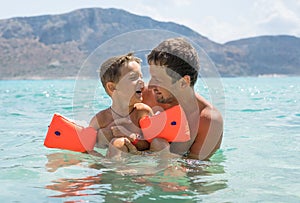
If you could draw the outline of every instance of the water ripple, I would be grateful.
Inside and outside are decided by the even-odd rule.
[[[246,112],[250,113],[254,112],[258,112],[269,111],[273,109],[271,108],[263,108],[261,109],[243,109],[239,111],[244,112]]]

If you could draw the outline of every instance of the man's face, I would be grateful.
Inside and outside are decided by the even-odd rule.
[[[166,68],[164,67],[157,66],[151,63],[150,64],[150,70],[151,78],[149,83],[149,87],[153,90],[155,97],[156,101],[160,103],[167,104],[176,104],[177,100],[173,94],[175,89],[176,83],[172,83],[172,79],[166,72]]]

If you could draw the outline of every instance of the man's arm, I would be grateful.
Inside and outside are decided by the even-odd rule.
[[[223,133],[223,119],[221,115],[216,109],[211,109],[213,110],[205,110],[201,113],[200,118],[198,132],[194,142],[190,148],[190,152],[188,156],[190,158],[202,160],[206,160],[210,158],[214,153],[217,149],[219,149],[221,144]]]

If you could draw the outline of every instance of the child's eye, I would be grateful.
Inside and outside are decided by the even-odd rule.
[[[131,75],[129,76],[130,80],[138,80],[140,76],[138,73],[133,72],[129,74]]]

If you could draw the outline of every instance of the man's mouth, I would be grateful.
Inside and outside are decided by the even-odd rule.
[[[143,92],[141,90],[137,90],[136,92],[137,94],[141,94]]]

